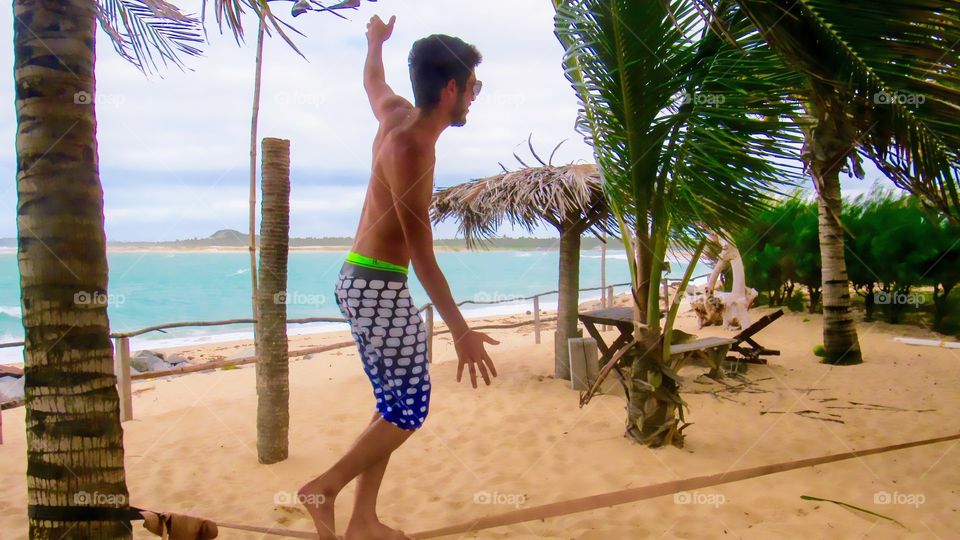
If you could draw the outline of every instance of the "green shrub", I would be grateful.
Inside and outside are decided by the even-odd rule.
[[[804,296],[802,292],[796,290],[784,303],[791,311],[796,312],[800,312],[804,310]]]

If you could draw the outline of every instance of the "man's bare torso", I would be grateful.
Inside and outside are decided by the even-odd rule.
[[[396,179],[391,178],[384,164],[386,158],[396,151],[398,143],[414,142],[425,152],[429,152],[431,166],[428,173],[432,178],[435,159],[432,146],[421,144],[420,138],[409,128],[416,115],[415,110],[407,103],[407,107],[400,107],[381,122],[373,146],[372,172],[352,250],[359,254],[408,267],[410,260],[410,255],[398,214],[395,207],[395,199],[391,189],[403,190],[411,187],[396,185]]]

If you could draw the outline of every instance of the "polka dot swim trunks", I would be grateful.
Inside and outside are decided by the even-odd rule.
[[[385,420],[405,430],[416,430],[422,425],[428,413],[431,386],[428,372],[426,334],[422,319],[409,294],[406,274],[393,270],[365,267],[345,261],[336,284],[336,301],[341,312],[350,324],[352,334],[357,344],[363,367],[372,384],[377,409]]]

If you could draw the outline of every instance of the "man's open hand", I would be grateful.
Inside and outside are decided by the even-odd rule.
[[[391,37],[396,19],[396,16],[391,16],[389,23],[385,24],[380,18],[381,17],[375,15],[370,20],[367,26],[367,30],[366,35],[369,43],[381,44]]]
[[[496,340],[484,333],[468,329],[463,335],[454,338],[456,351],[459,359],[457,375],[457,382],[461,382],[464,367],[469,365],[469,372],[473,388],[477,388],[477,382],[476,371],[479,370],[486,384],[490,386],[490,375],[497,376],[496,368],[485,350],[484,342],[495,345],[500,343]]]

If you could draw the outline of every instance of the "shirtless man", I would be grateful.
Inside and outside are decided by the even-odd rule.
[[[457,382],[467,367],[473,387],[477,389],[477,370],[487,385],[497,373],[483,343],[499,344],[488,335],[470,329],[458,309],[435,257],[428,209],[432,198],[436,140],[448,126],[464,126],[469,107],[482,86],[473,72],[482,58],[474,47],[450,36],[434,35],[415,42],[409,60],[416,106],[394,93],[385,81],[381,47],[393,31],[395,16],[386,24],[376,15],[367,25],[368,53],[364,70],[364,85],[379,126],[373,146],[372,173],[354,244],[342,268],[336,286],[336,300],[350,327],[376,398],[377,410],[368,426],[348,452],[328,470],[302,487],[297,495],[313,517],[320,539],[335,539],[334,500],[348,481],[358,478],[354,511],[345,533],[346,540],[362,539],[393,540],[408,538],[404,533],[381,524],[376,513],[377,495],[390,455],[421,426],[427,415],[430,392],[425,329],[406,287],[407,267],[410,263],[451,333],[459,360]]]

